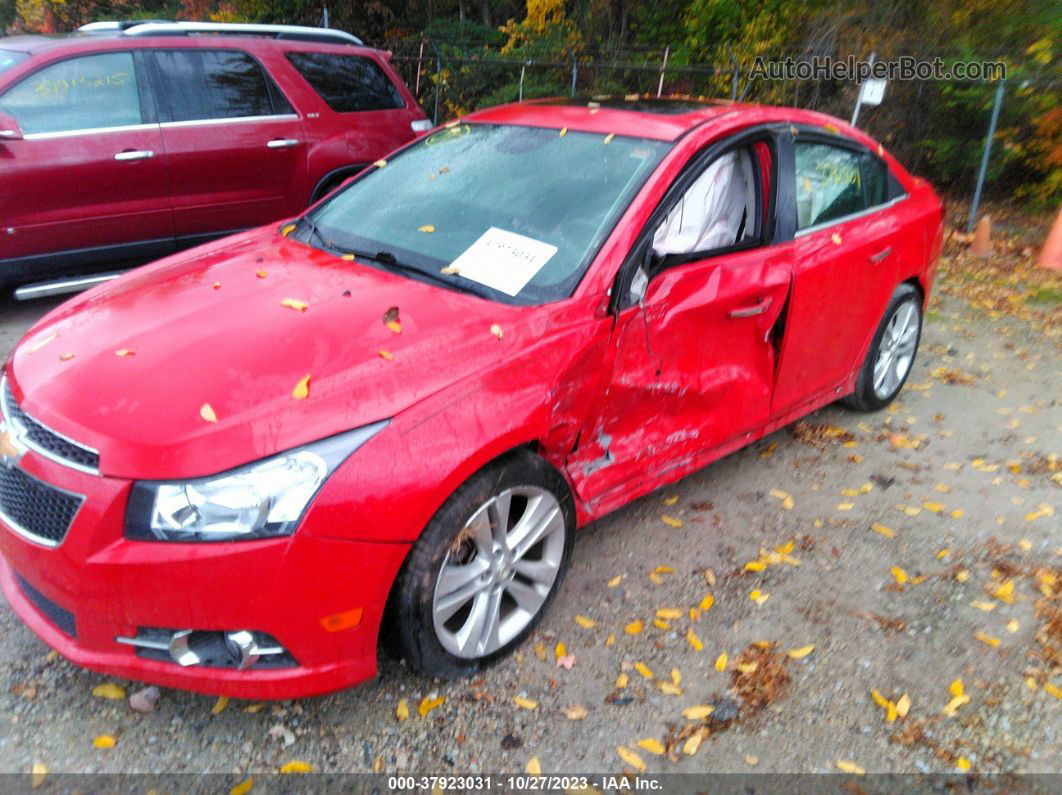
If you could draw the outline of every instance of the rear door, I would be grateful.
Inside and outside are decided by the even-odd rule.
[[[794,282],[771,415],[780,415],[831,390],[841,394],[847,379],[861,363],[867,343],[881,317],[896,282],[896,266],[906,248],[894,213],[888,211],[895,193],[882,162],[861,145],[834,136],[800,134],[793,144],[795,168],[787,178],[794,182],[797,215],[794,257]]]
[[[246,52],[234,49],[150,49],[159,91],[162,137],[170,167],[176,233],[179,239],[206,237],[268,223],[301,210],[306,202],[306,150],[302,121],[258,61]]]
[[[0,110],[16,118],[22,130],[23,140],[0,140],[0,205],[3,209],[0,259],[50,256],[24,261],[31,273],[34,267],[56,267],[55,252],[67,251],[67,267],[126,256],[134,245],[144,243],[141,253],[160,254],[173,248],[174,230],[164,148],[137,52],[109,51],[72,57],[50,63],[24,77],[0,95]]]

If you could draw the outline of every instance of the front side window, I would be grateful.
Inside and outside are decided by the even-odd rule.
[[[0,111],[14,116],[25,134],[64,132],[141,124],[142,120],[137,81],[132,54],[128,52],[113,52],[72,58],[52,64],[26,77],[0,97]]]
[[[245,53],[231,50],[159,50],[154,53],[162,86],[163,102],[163,120],[172,122],[264,116],[291,112],[291,108],[272,84],[257,61]]]
[[[832,145],[797,141],[795,145],[795,157],[797,229],[803,229],[860,212],[866,208],[861,170],[861,156],[853,150]]]
[[[568,297],[625,208],[670,147],[669,143],[629,137],[508,125],[460,124],[425,137],[366,174],[316,209],[299,233],[307,243],[349,252],[380,266],[416,270],[449,286],[501,301],[524,304],[543,303]]]
[[[397,89],[381,67],[371,59],[359,56],[324,53],[288,53],[288,59],[299,73],[334,111],[344,113],[348,112],[395,109],[404,107],[404,103]]]

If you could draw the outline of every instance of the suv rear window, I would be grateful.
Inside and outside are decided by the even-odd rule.
[[[231,50],[157,50],[153,53],[156,60],[164,99],[163,121],[186,121],[264,116],[293,113],[292,108],[255,59],[242,52]]]
[[[334,111],[343,113],[350,112],[397,109],[406,106],[401,95],[382,68],[372,59],[359,56],[324,53],[299,53],[292,52],[286,55],[294,67],[330,107]]]

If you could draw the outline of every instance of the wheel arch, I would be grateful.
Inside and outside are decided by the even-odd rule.
[[[309,204],[314,204],[346,179],[356,174],[365,168],[367,164],[356,163],[335,168],[328,172],[317,181],[310,196]]]

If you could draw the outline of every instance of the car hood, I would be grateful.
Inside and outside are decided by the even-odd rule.
[[[7,370],[15,397],[30,416],[67,437],[99,451],[102,475],[150,479],[192,477],[219,472],[321,438],[389,417],[470,374],[512,355],[521,340],[530,340],[542,309],[502,305],[341,259],[265,230],[258,230],[157,262],[79,296],[46,315],[17,346]],[[308,397],[296,398],[296,387],[309,375]],[[285,307],[286,298],[306,304],[306,309]],[[397,312],[397,325],[390,329],[385,321]]]

